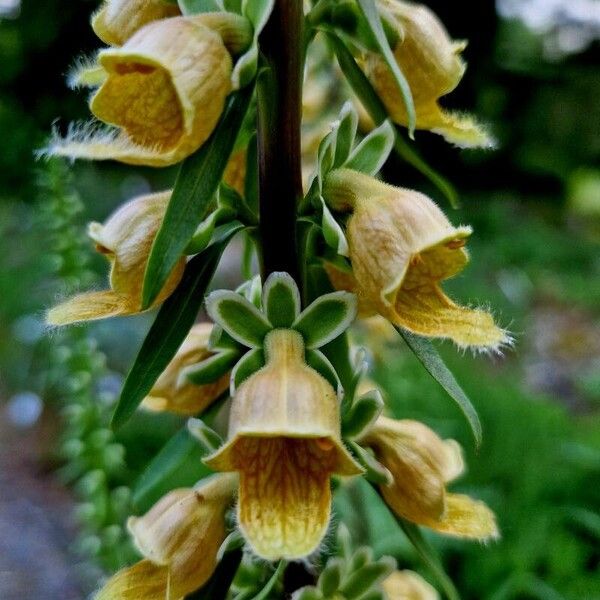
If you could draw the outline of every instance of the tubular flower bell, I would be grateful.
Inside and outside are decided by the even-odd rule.
[[[400,0],[379,0],[379,4],[392,18],[399,30],[399,38],[394,50],[394,56],[410,87],[416,111],[416,127],[440,134],[447,140],[461,147],[484,147],[493,145],[493,140],[470,116],[445,110],[438,103],[439,99],[455,89],[463,77],[466,66],[460,55],[467,45],[464,41],[453,41],[435,14],[426,6]],[[364,63],[365,72],[386,106],[392,119],[399,124],[408,126],[408,118],[403,99],[397,87],[393,74],[380,55],[369,54]]]
[[[47,322],[52,325],[63,325],[80,321],[86,321],[141,312],[141,300],[143,281],[146,265],[151,247],[164,216],[171,192],[162,192],[136,198],[123,205],[103,224],[93,222],[89,225],[88,234],[95,243],[97,251],[106,256],[111,265],[110,276],[110,290],[89,292],[77,295],[47,311]],[[160,304],[173,292],[182,277],[186,262],[183,256],[177,263],[152,306]]]
[[[408,520],[446,534],[482,540],[499,537],[494,514],[484,503],[464,495],[447,493],[445,486],[463,473],[464,467],[460,446],[453,440],[442,440],[431,430],[417,421],[392,419],[380,417],[360,442],[372,448],[378,461],[388,469],[393,479],[392,484],[379,486],[386,502],[395,513]]]
[[[334,210],[351,213],[346,230],[353,273],[353,279],[346,274],[333,272],[332,281],[357,293],[362,315],[380,314],[395,324],[422,336],[448,338],[460,346],[493,350],[510,341],[505,331],[496,326],[491,315],[483,310],[459,306],[443,293],[439,283],[457,274],[468,264],[469,257],[464,247],[472,229],[464,226],[454,227],[436,204],[427,197],[415,191],[391,186],[366,175],[345,168],[329,173],[325,187],[325,199]]]
[[[217,565],[217,553],[226,536],[225,513],[233,498],[237,481],[235,476],[224,474],[204,480],[197,488],[173,490],[161,499],[142,517],[129,519],[128,526],[138,550],[145,558],[131,567],[123,569],[115,574],[97,594],[94,600],[164,600],[168,598],[179,599],[201,587],[213,573]]]
[[[268,560],[302,558],[317,549],[328,527],[331,507],[330,479],[333,474],[354,475],[362,472],[341,442],[339,404],[335,390],[322,376],[304,362],[304,341],[298,332],[286,329],[276,329],[267,335],[265,342],[266,365],[243,383],[234,396],[231,410],[228,442],[204,462],[217,471],[238,471],[240,478],[238,513],[239,527],[255,553]]]

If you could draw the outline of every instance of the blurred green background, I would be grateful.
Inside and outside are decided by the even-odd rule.
[[[395,416],[422,419],[444,435],[457,438],[467,450],[469,473],[454,487],[485,499],[497,514],[504,538],[486,547],[428,535],[465,599],[600,599],[600,169],[600,67],[599,58],[600,14],[595,0],[513,0],[449,2],[428,1],[455,38],[469,38],[467,76],[445,104],[474,111],[491,126],[500,143],[496,152],[456,151],[428,132],[416,135],[419,149],[459,190],[463,208],[454,212],[419,174],[399,162],[388,169],[397,183],[427,191],[448,211],[452,221],[473,224],[472,265],[446,287],[458,300],[491,306],[500,323],[516,333],[516,347],[501,358],[461,355],[444,343],[440,348],[481,415],[485,443],[477,456],[458,411],[399,341],[372,337],[373,378],[381,384]],[[105,264],[92,255],[83,233],[86,221],[105,218],[116,205],[135,194],[170,185],[175,172],[123,167],[112,163],[72,165],[67,184],[63,165],[47,167],[33,159],[54,125],[62,131],[69,121],[87,118],[86,93],[66,90],[65,75],[77,56],[90,53],[98,45],[87,23],[95,0],[0,1],[0,426],[0,598],[84,598],[103,568],[112,569],[133,557],[120,524],[125,514],[136,508],[129,489],[144,467],[180,425],[178,419],[141,415],[116,436],[106,429],[106,419],[121,380],[148,327],[151,316],[115,320],[62,333],[45,331],[42,310],[73,289],[103,285]],[[402,566],[415,568],[430,578],[387,513],[365,485],[355,484],[340,492],[336,509],[360,534],[356,542],[372,542],[378,554],[394,554]],[[224,262],[226,285],[240,276],[234,256]]]

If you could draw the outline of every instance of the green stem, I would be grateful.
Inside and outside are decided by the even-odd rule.
[[[262,243],[262,270],[264,278],[274,271],[287,271],[299,283],[299,270],[296,239],[297,205],[303,194],[301,177],[300,148],[300,131],[303,61],[303,31],[304,21],[302,0],[277,0],[270,19],[260,37],[259,42],[264,68],[260,73],[257,87],[260,220],[260,232]]]

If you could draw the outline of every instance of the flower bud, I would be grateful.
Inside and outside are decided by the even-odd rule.
[[[415,191],[391,186],[363,174],[345,169],[340,169],[329,174],[326,181],[324,195],[328,203],[336,210],[351,212],[346,231],[354,276],[329,269],[333,274],[332,283],[357,293],[361,315],[381,314],[396,325],[423,336],[449,338],[462,347],[470,346],[493,350],[510,341],[505,331],[496,326],[490,314],[482,310],[459,306],[443,293],[439,283],[458,274],[468,262],[468,255],[464,247],[471,230],[468,226],[454,227],[436,204],[427,197]]]
[[[52,325],[63,325],[80,321],[86,321],[141,312],[141,300],[144,275],[151,247],[163,219],[170,196],[170,192],[162,192],[136,198],[121,206],[103,225],[99,223],[90,223],[87,234],[96,242],[96,248],[100,253],[104,254],[111,264],[110,279],[111,290],[80,294],[53,308],[47,314],[47,322]],[[152,306],[160,304],[174,291],[182,276],[186,261],[183,256],[178,262]]]
[[[436,590],[419,575],[412,571],[405,570],[401,571],[395,571],[384,580],[382,586],[387,600],[439,600],[439,595]]]
[[[378,461],[388,469],[393,477],[393,483],[380,488],[385,501],[396,514],[408,520],[446,534],[482,540],[499,537],[494,515],[486,505],[467,496],[447,493],[446,484],[457,478],[465,470],[460,447],[454,440],[442,440],[431,430],[419,422],[407,420],[395,420],[380,416],[370,431],[361,439],[361,443],[372,448]]]
[[[285,329],[274,329],[265,339],[266,366],[247,379],[238,389],[232,402],[228,442],[205,461],[211,468],[221,471],[238,471],[240,475],[238,518],[240,529],[256,554],[268,560],[283,558],[293,560],[306,556],[316,549],[324,536],[329,522],[331,503],[330,478],[332,474],[353,475],[362,472],[341,442],[339,404],[335,390],[322,376],[304,362],[304,341],[298,332]]]
[[[128,526],[136,545],[145,558],[131,567],[123,569],[114,575],[96,596],[96,600],[163,600],[167,598],[182,598],[202,586],[211,576],[217,565],[217,552],[226,536],[225,513],[235,492],[237,477],[230,475],[219,475],[203,481],[196,489],[180,489],[172,491],[160,500],[142,517],[129,519]]]
[[[92,27],[97,36],[104,42],[110,45],[119,46],[125,43],[138,29],[150,22],[180,14],[177,4],[168,2],[164,0],[106,0],[100,8],[92,17]]]
[[[66,139],[55,139],[46,152],[75,158],[102,159],[114,159],[125,163],[155,166],[166,166],[179,162],[198,149],[212,133],[223,111],[225,100],[231,89],[232,59],[221,37],[198,20],[184,17],[174,17],[149,23],[136,32],[122,47],[105,49],[98,54],[98,64],[106,74],[102,84],[90,101],[91,111],[102,121],[115,126],[117,130],[87,129],[72,132]]]
[[[182,370],[187,366],[198,363],[208,358],[214,354],[207,348],[213,325],[209,323],[195,324],[174,357],[160,376],[143,402],[142,406],[152,411],[168,411],[189,416],[195,415],[202,412],[229,387],[229,375],[225,375],[212,383],[201,385],[195,385],[186,381],[180,383],[179,376]]]
[[[460,55],[466,46],[465,42],[451,40],[442,23],[428,7],[399,0],[379,0],[379,4],[396,22],[401,35],[394,49],[394,56],[410,87],[415,107],[417,128],[430,130],[441,135],[449,141],[463,147],[491,146],[493,141],[471,117],[447,111],[438,105],[438,100],[455,89],[464,75],[466,66]],[[402,125],[408,126],[408,118],[404,102],[393,75],[382,57],[376,54],[368,54],[364,64],[365,72],[386,106],[392,119]]]

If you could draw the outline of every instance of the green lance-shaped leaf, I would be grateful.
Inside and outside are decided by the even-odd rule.
[[[349,246],[344,231],[332,214],[325,202],[324,198],[320,195],[319,202],[321,206],[322,214],[321,226],[326,243],[338,253],[343,256],[349,256]]]
[[[335,129],[335,135],[336,139],[335,146],[335,151],[333,164],[333,168],[339,168],[345,163],[350,155],[354,142],[358,125],[358,116],[351,102],[349,101],[344,104],[340,113],[339,123]]]
[[[342,597],[346,598],[349,600],[361,598],[365,594],[371,591],[383,581],[396,567],[396,561],[390,557],[384,556],[376,562],[372,562],[355,571],[349,575],[340,590]]]
[[[307,348],[312,349],[321,347],[337,337],[350,326],[356,317],[357,303],[355,295],[347,292],[332,292],[316,299],[301,313],[293,325],[293,328],[302,334]]]
[[[203,451],[198,443],[190,434],[187,429],[183,428],[167,442],[157,455],[153,458],[136,482],[133,491],[133,502],[137,511],[144,512],[166,493],[176,487],[188,487],[210,473],[209,469],[202,463]]]
[[[398,332],[415,355],[426,369],[456,403],[465,417],[470,427],[475,440],[476,448],[480,447],[482,439],[482,430],[480,421],[476,411],[466,394],[462,389],[430,340],[416,335],[404,329],[396,327]]]
[[[334,51],[341,69],[352,88],[375,123],[380,124],[388,118],[387,110],[368,79],[356,62],[352,54],[343,41],[332,33],[327,33],[327,39]],[[456,191],[450,182],[427,164],[415,150],[403,138],[398,128],[394,126],[395,134],[394,152],[429,179],[444,195],[454,209],[460,206]]]
[[[178,385],[188,382],[198,385],[203,385],[211,383],[217,380],[232,369],[240,356],[240,352],[236,350],[227,350],[219,352],[196,364],[190,365],[182,369],[178,377]]]
[[[335,369],[329,360],[320,350],[314,349],[306,349],[305,356],[306,363],[320,374],[329,382],[339,395],[342,389],[341,383]]]
[[[203,421],[203,420],[196,418],[190,418],[187,422],[187,429],[190,434],[199,444],[203,452],[203,456],[207,456],[214,453],[222,446],[223,440],[220,435]]]
[[[231,373],[230,392],[231,396],[233,396],[240,385],[253,374],[264,366],[265,366],[265,358],[262,348],[256,348],[246,353],[237,363]]]
[[[194,323],[204,295],[214,273],[227,241],[210,248],[190,261],[186,266],[183,277],[175,291],[163,304],[158,313],[125,380],[120,397],[112,418],[112,427],[119,427],[129,419],[176,353]]]
[[[288,273],[282,272],[278,272],[270,274],[266,281],[263,290],[263,306],[267,317],[273,327],[280,328],[290,328],[300,313],[300,295],[299,290],[294,280]]]
[[[142,307],[146,308],[152,304],[167,280],[177,262],[183,254],[199,224],[205,217],[214,195],[217,190],[254,90],[249,88],[232,94],[217,126],[212,134],[199,150],[185,160],[181,167],[160,229],[153,243],[145,273],[142,297]]]
[[[390,121],[386,120],[375,129],[368,134],[353,151],[347,161],[343,166],[347,168],[362,172],[373,176],[378,173],[385,163],[394,145],[395,139],[395,134],[394,129]]]
[[[381,53],[388,67],[392,73],[403,98],[408,118],[409,137],[413,137],[416,124],[416,114],[412,94],[409,85],[398,64],[395,58],[386,36],[376,4],[374,0],[356,0],[364,16],[375,39]]]
[[[390,472],[385,466],[378,462],[374,456],[367,450],[354,441],[349,440],[345,440],[347,445],[352,451],[357,461],[365,470],[365,476],[368,481],[381,485],[390,485],[393,481],[393,477]]]
[[[358,438],[366,432],[380,415],[384,405],[383,399],[379,390],[374,389],[355,399],[349,410],[343,418],[342,427],[343,436],[352,439]]]
[[[400,526],[420,557],[430,570],[439,584],[448,600],[460,600],[460,596],[452,581],[445,571],[434,551],[427,542],[423,536],[419,527],[399,517],[396,517]]]
[[[229,335],[240,343],[251,348],[258,348],[262,346],[266,334],[273,328],[262,312],[243,296],[238,293],[228,290],[217,290],[209,295],[206,299],[206,309],[210,317],[224,329]]]

